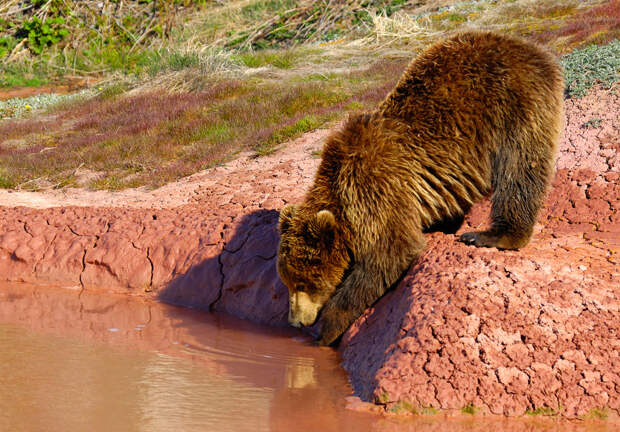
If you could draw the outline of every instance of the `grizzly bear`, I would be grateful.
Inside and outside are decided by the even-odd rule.
[[[562,73],[556,59],[542,48],[522,40],[488,32],[469,32],[456,35],[433,45],[412,61],[395,87],[373,112],[352,117],[326,140],[315,181],[301,205],[286,205],[281,212],[279,226],[281,237],[277,262],[279,275],[289,290],[289,322],[295,327],[312,325],[321,313],[321,332],[319,343],[326,345],[334,341],[370,306],[398,281],[426,246],[423,233],[434,229],[455,234],[472,204],[491,194],[491,227],[486,231],[461,234],[460,241],[476,246],[518,250],[528,243],[552,173],[562,120],[564,87]]]

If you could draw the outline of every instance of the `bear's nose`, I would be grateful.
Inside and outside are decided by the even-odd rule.
[[[289,320],[289,324],[294,327],[299,328],[303,327],[300,321],[293,320]]]
[[[288,319],[289,324],[294,327],[299,328],[302,326],[301,322],[300,320],[295,318],[291,307],[289,310]],[[293,301],[293,299],[290,300]]]

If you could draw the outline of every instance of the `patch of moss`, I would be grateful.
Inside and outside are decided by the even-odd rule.
[[[424,415],[428,416],[435,415],[439,412],[437,408],[435,408],[432,406],[424,407],[424,406],[419,409],[419,413],[422,415]]]
[[[593,408],[583,417],[587,418],[599,420],[606,420],[608,417],[608,410],[605,408]]]
[[[557,415],[557,411],[553,408],[549,407],[540,407],[533,410],[526,410],[526,415],[531,416],[550,416]]]
[[[390,411],[391,412],[397,414],[406,414],[408,413],[417,414],[417,410],[413,407],[411,403],[407,401],[401,400],[391,406]]]
[[[384,404],[388,402],[389,400],[389,394],[386,392],[382,392],[377,399],[377,402],[381,404]]]

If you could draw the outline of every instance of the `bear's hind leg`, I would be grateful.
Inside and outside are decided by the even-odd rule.
[[[439,221],[430,226],[424,230],[424,233],[441,232],[445,234],[455,234],[459,230],[463,223],[465,218],[464,214],[460,214],[455,216],[446,218]]]
[[[499,249],[519,249],[527,245],[532,235],[538,213],[543,203],[550,175],[554,152],[554,138],[549,138],[546,143],[535,148],[515,150],[515,146],[498,153],[493,163],[492,178],[493,195],[491,199],[492,203],[492,225],[489,230],[481,232],[470,232],[460,235],[460,241],[480,247],[495,247]]]

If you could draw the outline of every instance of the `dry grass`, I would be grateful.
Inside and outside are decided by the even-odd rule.
[[[538,42],[546,44],[554,42],[560,52],[569,52],[576,48],[580,48],[590,44],[604,44],[620,38],[620,0],[613,0],[602,5],[579,11],[572,15],[556,28],[550,28],[539,32],[532,35],[532,38]]]
[[[588,43],[605,43],[618,37],[619,1],[543,0],[527,0],[497,1],[477,0],[479,1],[425,3],[421,8],[407,8],[388,17],[384,14],[372,14],[372,27],[370,33],[361,40],[366,47],[382,47],[419,49],[430,42],[451,32],[467,29],[482,29],[500,31],[527,37],[550,46],[559,52],[567,52]]]

